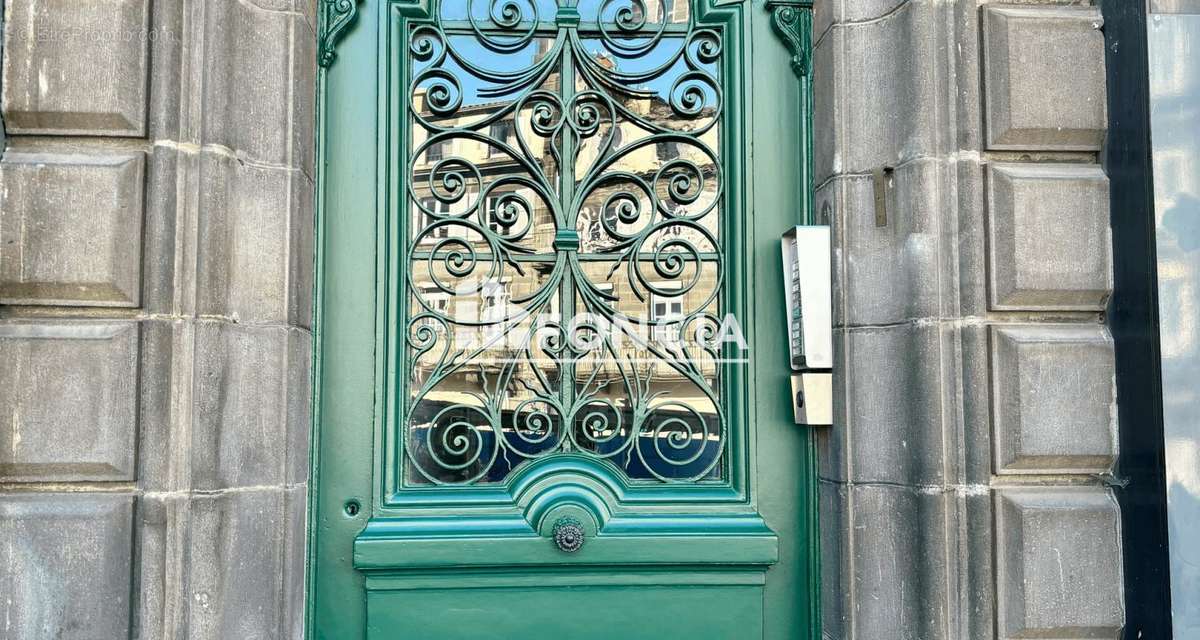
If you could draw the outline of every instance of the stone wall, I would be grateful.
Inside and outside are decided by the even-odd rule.
[[[1112,280],[1108,182],[1098,158],[1106,131],[1104,47],[1100,10],[1085,2],[953,0],[817,0],[815,20],[815,52],[817,212],[833,222],[836,241],[837,426],[820,434],[824,631],[827,638],[919,640],[1038,637],[1118,637],[1124,622],[1119,510],[1109,485],[1117,453],[1113,344],[1103,320]]]
[[[301,636],[309,391],[315,0],[4,0],[2,102],[5,138],[0,167],[0,594],[0,638],[297,638]],[[815,33],[818,211],[834,223],[837,245],[838,426],[820,434],[825,635],[832,638],[1116,637],[1123,623],[1119,515],[1108,484],[1116,452],[1112,342],[1102,322],[1111,279],[1107,181],[1097,159],[1105,133],[1103,46],[1098,10],[1077,1],[1000,4],[982,0],[818,0]]]
[[[0,595],[0,637],[15,639],[301,638],[310,387],[315,0],[4,0],[2,93],[5,147],[0,164]]]

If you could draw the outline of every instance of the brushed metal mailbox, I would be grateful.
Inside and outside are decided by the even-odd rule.
[[[811,426],[832,426],[832,378],[833,360],[832,337],[832,284],[830,227],[823,225],[796,226],[784,234],[781,241],[789,340],[789,362],[793,372],[791,382],[795,423]]]

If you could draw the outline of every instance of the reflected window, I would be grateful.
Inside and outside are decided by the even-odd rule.
[[[491,138],[495,141],[510,144],[514,136],[514,123],[510,120],[502,120],[491,125],[489,133]],[[503,156],[504,152],[497,146],[489,146],[488,153],[489,157]]]
[[[426,151],[426,161],[431,164],[442,161],[447,156],[449,148],[449,141],[441,141],[430,144]]]
[[[657,159],[662,162],[666,162],[678,158],[680,154],[679,146],[676,142],[670,141],[663,141],[656,144]]]
[[[485,207],[487,224],[490,230],[498,234],[504,234],[505,228],[499,216],[498,208],[502,199],[498,196],[491,196],[487,198]]]
[[[425,214],[426,224],[430,226],[430,230],[429,237],[436,238],[445,238],[449,236],[450,226],[446,225],[433,226],[440,217],[444,217],[450,214],[450,205],[435,198],[429,197],[421,199],[422,209],[438,215]]]
[[[672,322],[682,320],[683,316],[684,299],[679,295],[665,295],[654,293],[651,297],[651,312],[650,319],[654,322]],[[678,290],[678,285],[674,283],[655,283],[661,288]]]
[[[485,315],[497,315],[503,311],[508,299],[509,295],[503,283],[488,283],[483,286],[483,302],[482,309]]]
[[[445,317],[449,311],[451,295],[447,293],[443,292],[436,288],[432,287],[424,287],[423,292],[422,299],[426,301],[428,311],[436,315]],[[437,322],[435,317],[431,316],[423,319],[423,324],[430,326],[437,326]]]

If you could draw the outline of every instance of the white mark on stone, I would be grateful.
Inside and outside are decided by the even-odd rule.
[[[944,486],[936,485],[923,485],[912,487],[920,495],[929,495],[958,494],[964,496],[984,496],[989,494],[991,490],[991,486],[984,484],[970,484],[966,485],[948,485]]]
[[[1110,401],[1108,406],[1109,412],[1109,422],[1108,427],[1109,435],[1114,461],[1119,452],[1119,418],[1117,402],[1117,383],[1115,373],[1110,380]]]
[[[199,154],[202,148],[199,144],[183,142],[179,142],[168,140],[154,140],[153,146],[161,148],[176,150],[186,154],[193,155]]]
[[[1062,556],[1060,549],[1054,547],[1054,552],[1056,556],[1056,560],[1059,576],[1060,586],[1065,589],[1066,585],[1065,573],[1063,565]]]
[[[19,218],[17,263],[18,265],[18,282],[24,282],[26,278],[26,270],[28,266],[28,262],[25,258],[24,251],[27,246],[27,216],[22,214]]]
[[[11,431],[12,435],[11,442],[11,460],[18,460],[17,454],[19,446],[22,440],[22,437],[20,429],[20,414],[19,410],[15,410],[12,415],[11,426]]]

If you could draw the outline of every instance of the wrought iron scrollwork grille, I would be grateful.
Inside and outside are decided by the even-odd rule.
[[[405,391],[402,398],[406,485],[502,483],[523,462],[570,452],[610,461],[635,482],[712,482],[724,478],[728,425],[720,391],[723,367],[729,366],[731,329],[724,313],[725,179],[721,154],[723,41],[721,26],[700,25],[688,0],[433,0],[432,18],[409,22],[407,59],[409,136],[405,181]]]

